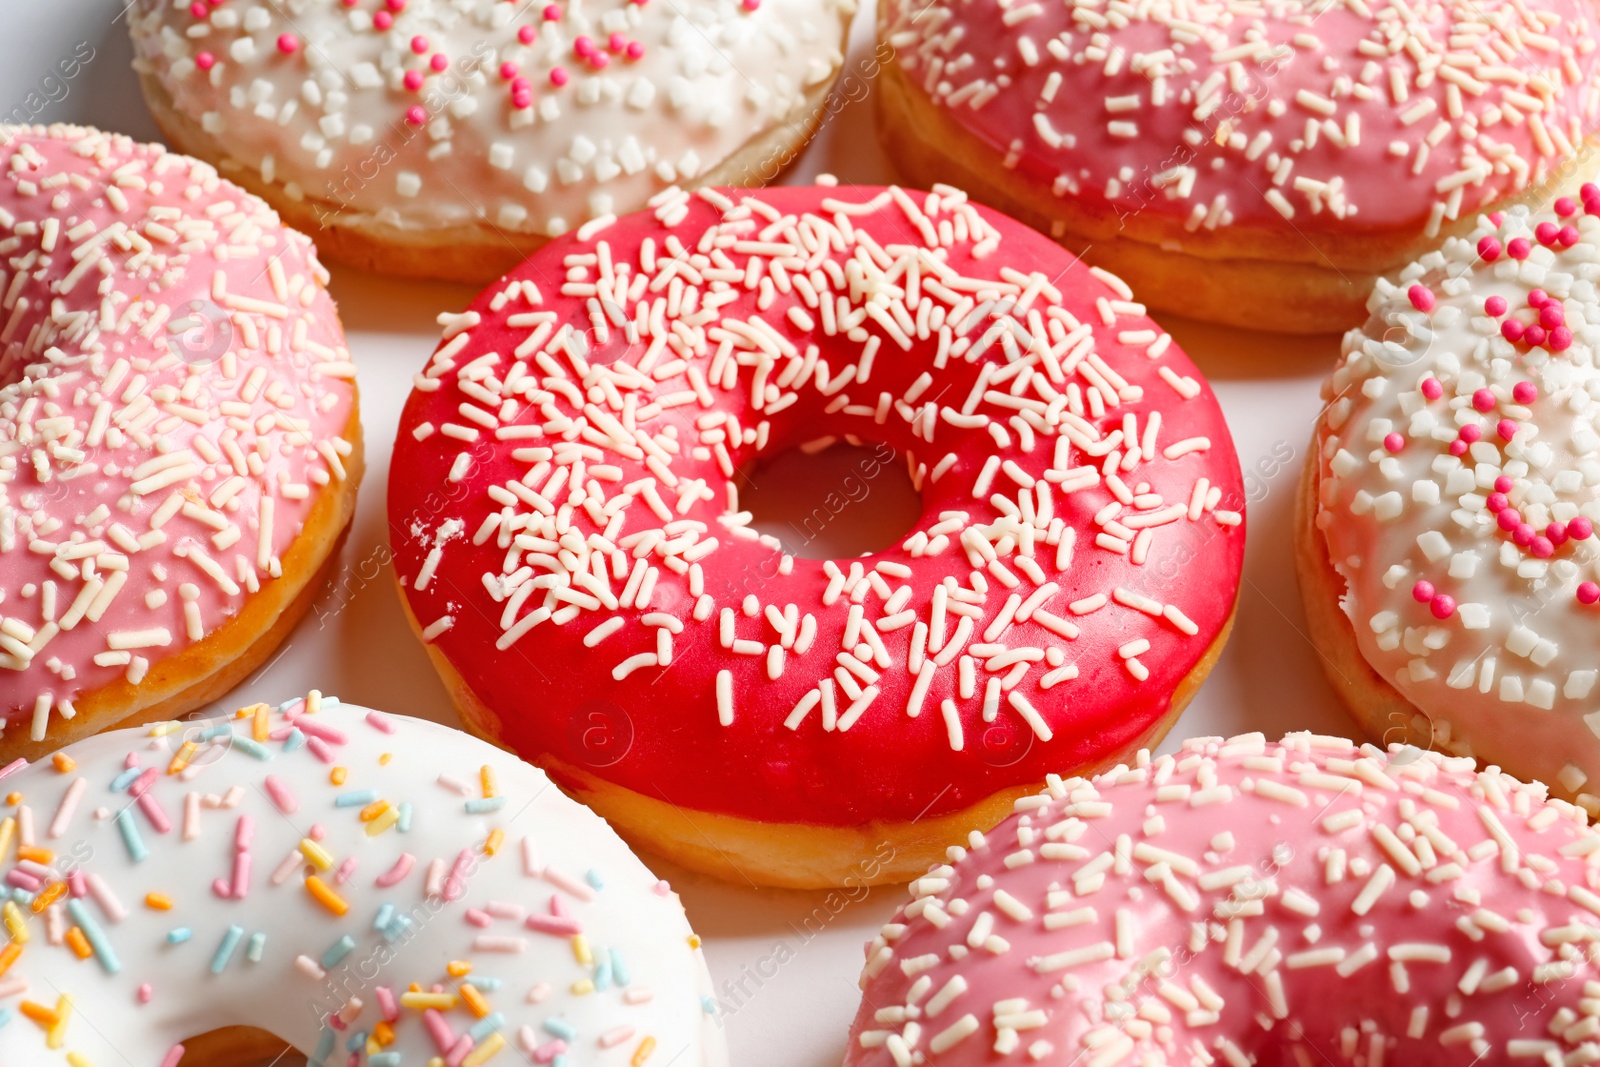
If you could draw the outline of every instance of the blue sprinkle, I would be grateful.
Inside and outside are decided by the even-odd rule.
[[[244,935],[244,927],[237,925],[232,925],[225,934],[212,960],[210,968],[212,974],[217,975],[222,973]]]
[[[717,1006],[715,1000],[709,996],[702,996],[701,1001],[702,1011],[708,1015],[716,1014]]]
[[[551,1063],[551,1067],[569,1067],[570,1061],[568,1056],[564,1053],[555,1055]]]
[[[376,790],[368,789],[364,790],[343,793],[337,796],[334,803],[337,808],[364,807],[372,803],[379,798]]]
[[[548,1017],[543,1021],[542,1025],[545,1030],[559,1037],[569,1041],[577,1039],[577,1030],[572,1025],[557,1017]]]
[[[174,945],[183,943],[191,939],[192,935],[192,930],[187,927],[180,927],[174,929],[168,933],[166,939],[168,943]]]
[[[595,962],[595,967],[592,980],[596,990],[605,990],[611,987],[612,981],[611,964],[608,956],[601,955]]]
[[[0,1028],[4,1028],[11,1020],[15,1014],[13,1009],[7,1007],[0,1010]]]
[[[504,1027],[505,1019],[502,1013],[494,1012],[484,1018],[469,1029],[468,1034],[476,1045],[492,1034]]]
[[[399,806],[399,815],[397,825],[398,832],[406,833],[410,831],[412,826],[413,806],[411,802],[402,802]]]
[[[325,1067],[325,1062],[328,1056],[333,1052],[336,1039],[336,1033],[324,1024],[316,1051],[311,1057],[310,1064],[314,1067]]]
[[[109,974],[120,973],[121,965],[103,929],[79,899],[69,899],[67,906],[69,914],[82,931],[102,966]]]
[[[199,734],[198,741],[205,742],[229,734],[233,733],[233,727],[231,723],[223,722],[208,727]]]
[[[324,710],[337,707],[342,703],[337,696],[328,696],[326,695],[321,698],[320,706]]]
[[[272,759],[272,751],[252,738],[241,735],[235,735],[232,745],[261,761],[266,761]]]
[[[365,1047],[369,1035],[365,1032],[359,1032],[351,1035],[345,1044],[346,1051],[354,1053],[359,1051]]]
[[[610,948],[608,953],[610,960],[613,979],[618,987],[625,987],[631,983],[630,973],[625,963],[621,950],[616,948]]]
[[[503,984],[502,979],[473,974],[471,978],[471,984],[482,992],[490,993],[499,990]]]
[[[144,770],[140,767],[133,767],[125,770],[111,781],[110,790],[114,792],[123,792]]]
[[[330,970],[335,967],[353,952],[356,947],[356,942],[350,936],[346,935],[329,948],[323,955],[321,959],[321,965],[324,970]]]
[[[506,805],[508,797],[498,796],[491,798],[475,798],[465,801],[465,809],[468,814],[481,814],[499,811]]]
[[[305,736],[298,728],[294,728],[287,737],[284,742],[283,748],[285,752],[293,752],[305,744]]]
[[[31,906],[35,896],[34,894],[18,887],[13,889],[13,896],[18,905]]]
[[[140,833],[132,818],[131,810],[125,808],[117,813],[115,820],[128,851],[134,862],[141,862],[147,858],[148,851],[142,840]]]
[[[395,910],[394,906],[390,903],[385,903],[380,908],[374,921],[373,929],[381,931],[389,926],[394,916]]]
[[[414,924],[407,915],[397,915],[384,929],[382,933],[386,941],[392,943],[404,937]]]
[[[266,932],[257,932],[250,937],[247,949],[247,959],[253,963],[261,962],[267,937]]]
[[[301,702],[299,697],[284,702],[279,705],[276,710],[281,714],[286,712]]]
[[[368,1067],[401,1067],[401,1056],[399,1052],[390,1051],[373,1054],[368,1059]]]
[[[604,880],[598,869],[590,869],[585,874],[585,879],[594,889],[599,890],[604,889]]]

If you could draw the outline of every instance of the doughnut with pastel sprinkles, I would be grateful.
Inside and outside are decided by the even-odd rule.
[[[1094,779],[1055,780],[988,835],[977,834],[911,886],[912,897],[868,947],[862,1001],[844,1063],[851,1067],[1077,1064],[1083,1067],[1248,1067],[1252,1064],[1465,1067],[1471,1064],[1575,1065],[1600,1059],[1600,986],[1591,967],[1600,930],[1600,836],[1577,807],[1474,761],[1398,745],[1388,751],[1302,732],[1269,744],[1260,734],[1192,740],[1172,755],[1139,757]]]
[[[498,749],[442,725],[341,704],[314,692],[275,709],[261,703],[218,719],[110,732],[70,746],[46,762],[0,769],[0,788],[11,791],[0,830],[5,899],[0,914],[11,938],[0,952],[0,1060],[10,1064],[64,1062],[73,1067],[188,1067],[192,1064],[264,1062],[287,1044],[317,1067],[494,1067],[524,1061],[560,1067],[724,1067],[721,1032],[704,1007],[711,989],[701,952],[674,893],[646,869],[600,819],[551,788],[545,775]]]
[[[0,126],[0,545],[0,758],[41,755],[108,727],[182,715],[221,695],[260,665],[308,608],[352,515],[363,465],[355,372],[324,272],[309,239],[282,226],[270,208],[199,161],[90,128]]]
[[[1244,542],[1240,469],[1218,404],[1195,368],[1117,277],[1085,267],[1055,243],[943,186],[931,191],[828,187],[665,193],[649,211],[557,241],[444,323],[444,336],[403,412],[390,481],[391,542],[406,605],[469,727],[535,761],[639,845],[733,879],[808,886],[909,878],[971,827],[990,825],[1050,770],[1105,766],[1165,730],[1219,653],[1234,609]],[[838,437],[892,446],[921,495],[922,513],[903,538],[858,560],[798,559],[740,508],[737,469],[762,457]]]
[[[878,131],[912,181],[954,181],[1127,279],[1153,307],[1250,328],[1316,333],[1357,325],[1375,278],[1398,270],[1449,234],[1469,230],[1476,213],[1517,202],[1540,204],[1589,175],[1600,118],[1596,10],[1587,0],[1450,0],[1326,2],[1322,0],[1153,0],[1143,3],[884,0],[880,30],[894,60],[885,69]]]
[[[857,0],[527,0],[299,0],[289,5],[227,0],[135,0],[128,19],[146,100],[171,143],[208,161],[273,204],[290,222],[314,236],[326,257],[385,273],[486,283],[511,268],[547,239],[597,218],[638,211],[650,196],[673,184],[758,185],[775,178],[829,112],[825,99],[843,62],[843,39]]]
[[[1600,811],[1600,717],[1595,716],[1600,646],[1600,545],[1592,534],[1599,519],[1600,311],[1600,187],[1587,183],[1543,213],[1518,208],[1480,216],[1468,234],[1450,240],[1374,290],[1368,325],[1345,336],[1343,357],[1328,380],[1303,483],[1297,557],[1313,636],[1323,651],[1330,680],[1373,739],[1408,740],[1492,762]]]

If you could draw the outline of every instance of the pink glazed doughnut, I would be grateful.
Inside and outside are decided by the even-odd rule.
[[[1110,766],[1166,730],[1220,653],[1234,609],[1244,542],[1241,475],[1221,409],[1194,366],[1114,276],[1088,269],[1052,242],[954,191],[819,187],[671,195],[649,211],[557,241],[445,322],[445,335],[403,412],[390,481],[391,542],[406,605],[470,728],[525,755],[645,848],[730,878],[800,886],[910,878],[972,827],[991,825],[1050,771]],[[922,498],[922,514],[899,541],[860,559],[804,560],[755,530],[739,505],[737,469],[787,448],[834,436],[879,442],[898,452]]]
[[[1272,745],[1254,735],[1188,741],[1176,755],[1140,757],[1095,779],[1054,780],[988,835],[978,834],[911,886],[913,896],[867,948],[863,1005],[851,1032],[846,1067],[1076,1064],[1087,1067],[1146,1065],[1355,1064],[1363,1067],[1589,1063],[1600,1053],[1600,989],[1590,964],[1600,933],[1600,838],[1578,808],[1472,760],[1397,745],[1388,753],[1342,739],[1295,733]]]
[[[879,134],[910,181],[953,181],[1128,280],[1152,307],[1255,329],[1329,332],[1359,324],[1371,286],[1492,208],[1545,202],[1587,170],[1600,114],[1596,8],[1587,0],[1423,0],[1418,3],[1194,0],[1109,5],[1100,0],[884,0]]]
[[[282,227],[270,209],[199,161],[88,128],[0,128],[0,611],[0,758],[37,757],[107,727],[170,718],[210,702],[258,667],[308,607],[353,512],[362,459],[354,371],[323,270],[308,239]]]

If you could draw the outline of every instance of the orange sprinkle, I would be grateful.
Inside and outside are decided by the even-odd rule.
[[[647,1035],[640,1043],[630,1060],[631,1067],[640,1067],[648,1058],[656,1047],[656,1038]]]
[[[482,765],[480,772],[480,776],[483,794],[484,798],[493,798],[497,796],[497,783],[495,773],[490,765]]]
[[[55,1025],[59,1020],[60,1016],[55,1010],[35,1002],[24,1000],[19,1007],[20,1012],[46,1029]]]
[[[496,828],[489,835],[483,847],[484,854],[491,856],[495,855],[503,843],[505,835],[502,829]]]
[[[93,955],[93,950],[80,928],[72,926],[67,933],[65,939],[70,948],[79,959],[87,959]]]
[[[477,989],[469,983],[463,983],[460,987],[460,996],[474,1016],[481,1019],[489,1015],[492,1011],[491,1006]]]
[[[174,756],[167,770],[168,775],[176,775],[186,768],[198,746],[194,741],[185,741]]]
[[[64,774],[69,773],[76,768],[76,764],[74,760],[63,752],[58,752],[53,756],[52,761],[57,771]]]
[[[342,785],[346,783],[348,773],[347,768],[340,766],[334,766],[330,772],[330,782],[334,785]]]
[[[389,803],[385,800],[378,800],[363,808],[359,815],[361,822],[370,822],[382,815],[389,807]]]
[[[372,1037],[381,1048],[393,1043],[394,1033],[392,1026],[385,1020],[380,1020],[374,1025]]]
[[[54,853],[50,850],[34,846],[19,846],[17,850],[18,860],[27,860],[46,865],[53,863]]]
[[[687,939],[687,942],[690,948],[696,950],[701,947],[701,940],[697,934],[690,934]]]
[[[447,964],[447,972],[451,977],[460,978],[470,973],[472,969],[472,963],[465,961],[456,960],[452,961]]]
[[[66,883],[57,881],[51,884],[35,897],[30,906],[35,914],[43,913],[50,905],[56,902],[66,895],[67,890]]]
[[[10,942],[0,949],[0,975],[4,975],[16,961],[22,951],[22,944],[15,942]]]
[[[336,916],[343,916],[348,912],[349,906],[347,902],[316,876],[312,875],[305,878],[305,884],[308,891],[314,898]]]
[[[416,982],[411,982],[408,987],[408,992],[421,992],[422,988],[420,984]]]
[[[23,800],[23,794],[19,792],[14,791],[7,794],[5,799],[7,804],[12,806],[16,806],[21,804]]]
[[[170,897],[156,892],[152,892],[147,894],[145,901],[146,906],[152,909],[163,911],[171,910],[173,906],[173,902]]]

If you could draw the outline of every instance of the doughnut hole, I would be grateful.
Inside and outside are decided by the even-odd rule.
[[[752,513],[752,528],[778,539],[792,556],[814,560],[855,558],[870,555],[898,544],[912,529],[922,513],[922,502],[909,477],[903,455],[885,443],[852,443],[826,437],[763,455],[740,471],[737,479],[741,508]]]

